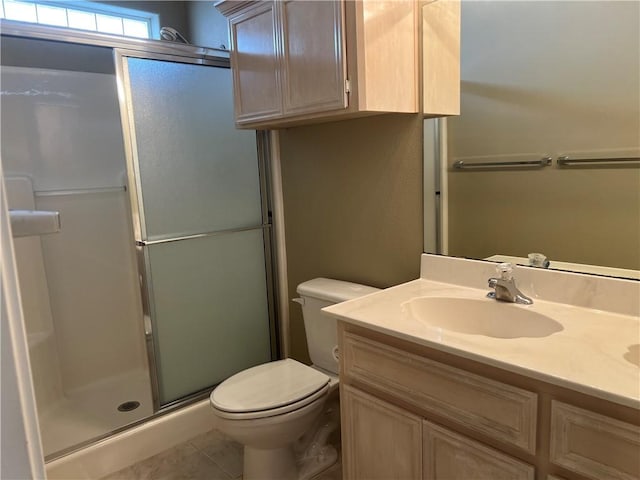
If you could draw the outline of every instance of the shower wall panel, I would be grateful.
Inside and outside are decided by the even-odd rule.
[[[47,280],[44,268],[44,262],[40,236],[14,238],[14,246],[17,265],[19,266],[19,282],[33,377],[39,415],[43,415],[52,406],[61,400],[63,395],[60,369]],[[27,177],[4,178],[8,203],[11,208],[29,210],[36,209],[31,179]]]
[[[6,175],[10,176],[18,174],[32,176],[35,191],[69,189],[82,189],[123,185],[125,172],[124,154],[115,80],[114,75],[46,69],[2,66],[2,160]]]
[[[63,227],[60,233],[41,237],[57,334],[60,361],[65,390],[73,390],[103,379],[123,374],[128,371],[144,369],[146,358],[143,348],[142,314],[135,274],[135,258],[131,246],[132,235],[125,191],[114,192],[42,197],[37,200],[38,209],[60,211]]]
[[[23,176],[31,179],[35,193],[32,199],[36,208],[61,211],[62,233],[21,241],[45,253],[18,259],[19,275],[26,276],[31,269],[31,280],[22,286],[24,298],[31,296],[33,287],[39,290],[39,303],[27,302],[25,309],[29,334],[47,331],[54,335],[57,352],[49,351],[40,354],[42,364],[54,366],[58,358],[63,389],[66,393],[108,377],[118,376],[129,370],[146,369],[140,307],[127,196],[125,189],[125,162],[115,79],[115,75],[45,69],[2,66],[2,157],[5,173],[9,177]],[[48,403],[55,398],[51,395],[39,397],[40,403]],[[32,361],[39,356],[32,345]],[[49,296],[41,296],[48,285]],[[20,260],[29,257],[30,266]]]

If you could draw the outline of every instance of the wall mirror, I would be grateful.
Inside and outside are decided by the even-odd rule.
[[[550,260],[550,268],[582,271],[585,263],[590,273],[640,278],[640,4],[635,2],[598,1],[594,2],[481,2],[463,1],[461,43],[461,116],[440,120],[425,120],[425,251],[464,257],[529,264],[528,254],[540,252]]]

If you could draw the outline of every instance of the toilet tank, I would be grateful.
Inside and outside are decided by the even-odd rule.
[[[381,290],[376,288],[349,282],[323,278],[317,278],[298,284],[297,291],[301,298],[295,300],[302,305],[303,315],[309,354],[312,364],[334,374],[338,374],[337,339],[337,319],[321,312],[322,308],[344,301],[353,299]]]

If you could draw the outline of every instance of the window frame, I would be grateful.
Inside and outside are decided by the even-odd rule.
[[[149,40],[160,39],[160,29],[159,14],[112,5],[82,0],[67,1],[45,0],[12,0],[19,3],[48,6],[62,8],[73,11],[85,12],[95,15],[104,15],[143,22],[147,23],[149,36],[147,37],[136,37],[123,34],[106,32],[98,30],[91,30],[71,27],[67,26],[52,25],[45,23],[15,20],[6,17],[6,10],[4,6],[5,0],[0,0],[2,15],[2,20],[12,22],[19,21],[24,23],[84,32],[115,35],[125,38],[135,38]]]

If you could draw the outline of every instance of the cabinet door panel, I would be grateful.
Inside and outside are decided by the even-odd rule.
[[[281,9],[280,13],[283,27],[283,66],[284,82],[283,97],[285,114],[298,113],[309,113],[334,109],[346,108],[347,104],[345,90],[345,68],[343,49],[343,25],[342,2],[338,1],[289,0],[278,4]]]
[[[533,467],[474,441],[424,420],[423,430],[424,442],[424,480],[534,480],[534,471]]]
[[[461,4],[459,0],[451,0],[443,2],[428,2],[422,6],[423,44],[423,113],[428,116],[447,115],[459,115],[460,111],[460,22]]]
[[[567,469],[594,479],[606,478],[613,480],[637,480],[640,476],[640,427],[554,400],[552,404],[551,435],[551,461]]]
[[[422,422],[419,417],[364,393],[345,385],[341,387],[343,460],[346,479],[359,480],[422,479]]]
[[[427,412],[442,416],[504,443],[517,445],[530,453],[535,453],[537,406],[537,394],[440,363],[355,334],[347,332],[344,336],[342,358],[345,365],[345,379],[351,379],[401,399]]]
[[[255,7],[235,17],[231,18],[230,25],[233,52],[231,57],[234,80],[234,95],[236,119],[237,123],[243,123],[276,117],[282,114],[281,92],[277,50],[277,41],[275,21],[275,6],[273,2],[261,2]]]

